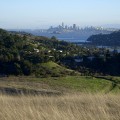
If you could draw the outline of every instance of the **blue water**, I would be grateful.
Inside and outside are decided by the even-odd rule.
[[[82,40],[77,38],[67,38],[63,37],[62,39],[62,37],[57,39],[62,40],[69,42],[86,42],[86,40]]]
[[[50,37],[55,36],[57,39],[62,40],[69,42],[86,42],[86,41],[88,37],[89,36],[81,36],[80,34],[70,33],[54,34],[52,34],[45,32],[47,33],[43,32],[44,33],[40,32],[42,33],[38,32],[40,33],[35,32],[33,33],[32,34],[40,36],[44,36],[52,38]]]

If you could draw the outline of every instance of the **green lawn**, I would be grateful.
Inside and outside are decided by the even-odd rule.
[[[14,77],[4,78],[0,78],[0,87],[7,87],[18,88],[35,89],[35,90],[42,89],[48,89],[55,90],[63,92],[76,92],[93,93],[120,93],[120,84],[114,84],[114,82],[112,81],[100,78],[91,77],[79,76],[68,76],[64,77],[51,77],[45,78],[27,77]],[[120,78],[116,78],[119,79],[120,79]]]
[[[51,61],[52,62],[42,63],[41,66],[44,67],[45,70],[49,71],[49,75],[50,73],[49,77],[50,76],[56,77],[57,75],[57,77],[69,75],[74,75],[72,74],[76,75],[80,75],[81,74],[73,70],[65,68],[64,66],[61,66],[56,63]]]
[[[56,89],[60,89],[65,88],[63,89],[70,90],[84,92],[91,92],[89,93],[93,92],[92,93],[94,92],[107,93],[115,91],[115,92],[119,92],[120,90],[118,86],[117,85],[114,89],[113,87],[113,83],[111,81],[103,79],[96,78],[92,77],[76,76],[68,76],[66,77],[50,78],[36,78],[31,80],[35,81],[33,80],[37,81],[35,80],[42,82],[43,82],[51,86]]]

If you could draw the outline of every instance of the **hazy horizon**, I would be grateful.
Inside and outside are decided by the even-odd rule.
[[[2,0],[4,1],[0,1],[0,12],[1,16],[0,21],[0,28],[11,29],[44,29],[49,28],[52,24],[52,26],[56,26],[62,23],[63,22],[68,25],[77,24],[77,25],[82,27],[89,26],[99,26],[115,28],[120,28],[120,0],[115,0],[117,1],[111,0],[99,0],[101,1],[93,0],[59,0],[61,1],[55,0]]]

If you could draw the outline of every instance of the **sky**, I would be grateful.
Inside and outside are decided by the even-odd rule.
[[[56,26],[64,22],[64,24],[71,25],[75,23],[79,26],[106,26],[116,27],[120,25],[120,0],[0,0],[0,28],[11,29],[38,29],[47,28],[50,26]]]

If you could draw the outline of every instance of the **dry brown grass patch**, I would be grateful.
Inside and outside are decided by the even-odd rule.
[[[69,95],[55,96],[12,96],[0,95],[0,120],[119,120],[120,118],[120,96],[114,95],[102,95],[98,94],[94,95],[88,94],[67,94]]]

